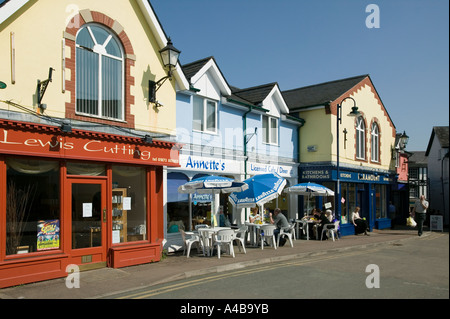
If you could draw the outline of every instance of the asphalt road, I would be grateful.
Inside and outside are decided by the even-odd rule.
[[[181,311],[188,311],[194,304],[185,304],[183,300],[210,300],[214,299],[233,300],[249,300],[258,301],[282,299],[449,299],[449,233],[433,233],[428,236],[414,240],[360,250],[342,251],[330,254],[320,254],[304,259],[297,259],[275,264],[267,264],[229,272],[217,273],[135,290],[120,294],[107,296],[107,298],[132,299],[179,299],[177,306]],[[232,304],[222,304],[221,311],[227,310],[232,311]],[[192,311],[200,310],[193,307]],[[258,312],[264,309],[258,307]],[[255,307],[261,303],[254,303]]]

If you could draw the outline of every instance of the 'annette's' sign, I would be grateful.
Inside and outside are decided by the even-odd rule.
[[[165,147],[157,147],[150,145],[140,145],[132,143],[116,142],[78,137],[55,135],[40,133],[33,133],[14,130],[0,129],[0,151],[4,151],[9,154],[26,155],[38,155],[54,157],[81,159],[104,160],[115,162],[139,163],[154,164],[169,166],[179,166],[179,154],[178,149]]]

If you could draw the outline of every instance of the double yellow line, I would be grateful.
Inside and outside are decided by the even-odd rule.
[[[273,263],[262,266],[251,266],[251,269],[247,269],[228,271],[224,273],[211,275],[206,277],[190,280],[186,282],[178,283],[159,288],[155,288],[135,293],[118,296],[117,299],[140,299],[149,298],[158,295],[168,293],[174,291],[179,290],[198,285],[229,278],[253,274],[273,269]],[[373,249],[371,250],[359,251],[344,253],[336,253],[332,255],[327,255],[314,257],[304,260],[288,261],[275,264],[277,268],[283,267],[300,266],[307,264],[331,260],[333,259],[342,258],[365,254],[369,254],[378,250],[379,249]]]

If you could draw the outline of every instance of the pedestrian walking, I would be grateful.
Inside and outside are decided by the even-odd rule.
[[[423,232],[423,225],[426,219],[426,212],[429,206],[429,204],[426,200],[424,195],[420,195],[420,199],[416,200],[414,207],[414,211],[415,217],[417,223],[418,231],[418,236],[421,236]]]
[[[394,205],[391,200],[389,203],[389,217],[391,220],[391,229],[394,229],[395,227],[396,209],[395,205]]]

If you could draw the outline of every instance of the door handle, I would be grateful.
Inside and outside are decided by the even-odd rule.
[[[106,222],[107,220],[107,211],[105,207],[103,210],[103,222]]]

